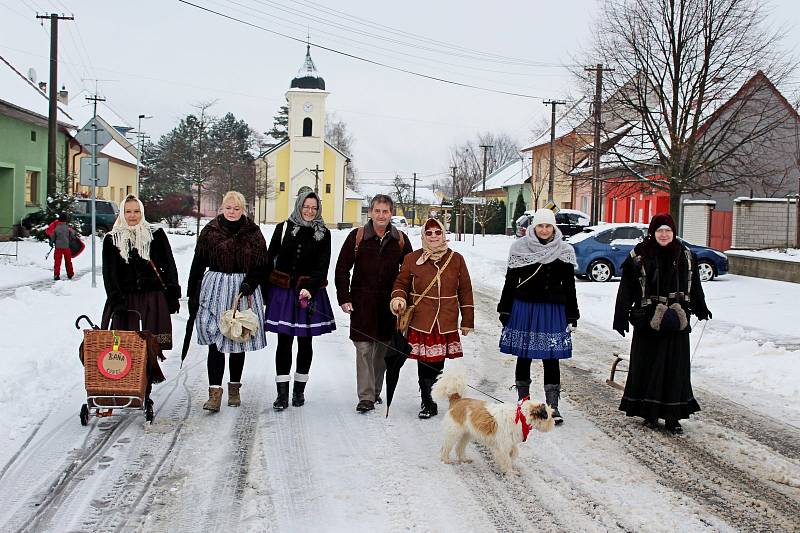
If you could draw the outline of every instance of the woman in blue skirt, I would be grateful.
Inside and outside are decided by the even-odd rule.
[[[516,373],[516,386],[520,400],[529,396],[531,380],[531,364],[533,359],[542,359],[546,402],[552,407],[555,424],[564,423],[558,408],[560,392],[560,373],[559,360],[572,357],[571,333],[577,325],[579,317],[574,278],[575,255],[573,247],[563,240],[561,231],[557,228],[554,213],[548,209],[539,209],[535,213],[527,234],[513,243],[509,253],[508,268],[500,302],[497,308],[503,328],[500,340],[500,351],[517,356]]]
[[[298,345],[292,400],[292,405],[298,407],[305,403],[304,393],[313,356],[312,338],[336,330],[333,313],[326,289],[331,252],[331,237],[322,217],[322,207],[319,197],[312,191],[299,192],[294,210],[287,220],[277,225],[268,249],[268,264],[271,269],[269,276],[265,330],[277,333],[276,364],[277,397],[273,405],[274,410],[282,410],[288,407],[288,400],[293,341],[296,336]]]

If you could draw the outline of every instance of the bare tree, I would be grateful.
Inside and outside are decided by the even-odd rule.
[[[201,207],[202,193],[211,174],[211,165],[209,160],[208,137],[208,133],[209,123],[214,121],[207,113],[208,109],[216,104],[217,100],[212,100],[198,103],[194,105],[200,112],[199,118],[190,115],[186,120],[195,119],[192,121],[195,135],[191,143],[196,160],[196,168],[191,174],[189,180],[196,189],[197,199],[197,225],[196,230],[198,237],[200,232]]]
[[[393,178],[392,186],[394,190],[390,194],[399,209],[405,214],[409,208],[413,205],[412,188],[405,180],[398,175]],[[415,210],[417,206],[413,206]]]
[[[356,188],[358,179],[357,169],[352,162],[353,156],[353,147],[355,143],[354,137],[348,130],[346,122],[338,117],[335,113],[331,113],[326,117],[325,132],[326,141],[348,157],[351,161],[346,168],[347,175],[346,180],[347,187]]]
[[[640,168],[656,166],[664,181],[653,181],[651,186],[669,191],[670,210],[677,221],[681,194],[725,190],[740,182],[743,172],[735,158],[745,147],[758,145],[771,130],[788,119],[784,108],[775,104],[775,92],[762,83],[743,85],[760,70],[779,84],[796,68],[777,47],[783,34],[767,29],[765,2],[761,0],[605,0],[594,46],[599,62],[613,66],[615,71],[605,76],[605,84],[616,100],[610,105],[635,112],[635,129],[614,146],[614,154],[634,176],[645,177]],[[763,175],[765,169],[752,169],[752,175]]]

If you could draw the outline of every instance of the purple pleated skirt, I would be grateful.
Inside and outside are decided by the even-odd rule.
[[[267,300],[265,318],[265,330],[267,331],[299,337],[317,336],[334,331],[336,327],[333,312],[326,289],[322,288],[318,290],[307,307],[302,308],[299,301],[299,290],[294,288],[284,288],[274,285],[270,285]]]

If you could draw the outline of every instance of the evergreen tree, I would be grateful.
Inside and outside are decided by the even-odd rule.
[[[220,119],[214,122],[209,133],[209,147],[212,178],[208,188],[220,196],[230,190],[236,190],[244,194],[248,201],[253,201],[255,191],[254,158],[251,151],[255,146],[255,133],[244,120],[237,120],[232,113],[228,113]]]
[[[272,129],[265,133],[275,141],[276,144],[288,139],[288,104],[280,107],[278,113],[274,116]]]
[[[521,188],[520,188],[515,204],[514,212],[512,218],[512,228],[515,235],[516,235],[516,221],[519,217],[523,215],[526,209],[526,206]]]

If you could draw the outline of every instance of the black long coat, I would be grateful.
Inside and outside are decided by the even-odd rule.
[[[625,389],[619,409],[629,416],[638,416],[646,418],[684,419],[701,409],[693,395],[690,376],[690,346],[689,337],[691,326],[680,332],[661,332],[651,329],[648,324],[637,322],[633,328],[629,371]],[[646,296],[666,296],[671,293],[682,292],[690,295],[690,301],[680,301],[690,322],[692,313],[702,320],[710,318],[711,314],[707,308],[698,270],[696,256],[691,253],[691,285],[688,280],[690,267],[685,250],[682,246],[678,254],[660,255],[649,253],[646,243],[640,243],[634,249],[644,267]],[[614,320],[614,329],[621,333],[628,331],[630,312],[641,308],[642,292],[640,281],[641,269],[632,256],[623,263],[622,276],[617,296]]]
[[[317,242],[314,238],[314,229],[310,227],[299,227],[296,236],[292,234],[296,225],[288,220],[276,226],[269,245],[268,254],[268,271],[275,270],[289,275],[290,286],[308,290],[314,296],[319,289],[327,284],[327,278],[331,255],[331,236],[329,231],[325,229],[323,238]]]
[[[498,314],[510,314],[514,299],[528,302],[562,304],[565,306],[565,314],[568,322],[576,323],[580,316],[577,302],[574,273],[574,268],[572,264],[558,259],[550,263],[544,264],[536,263],[516,268],[507,269],[505,281],[500,300],[497,307]]]
[[[370,220],[364,228],[364,236],[356,255],[355,248],[357,229],[353,230],[346,239],[340,251],[335,270],[335,280],[338,304],[352,303],[353,309],[351,316],[350,339],[354,341],[389,341],[394,329],[396,319],[391,313],[389,305],[392,288],[406,254],[413,251],[407,235],[403,234],[403,248],[400,247],[400,231],[390,225],[382,238],[377,236]],[[352,281],[350,275],[351,268],[353,270]]]

